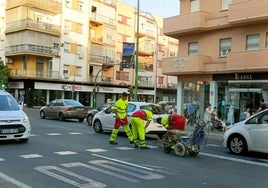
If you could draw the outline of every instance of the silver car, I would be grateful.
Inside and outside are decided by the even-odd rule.
[[[73,119],[77,119],[80,121],[78,122],[83,122],[86,117],[87,117],[88,109],[88,108],[83,105],[79,102],[71,99],[56,99],[52,101],[47,105],[40,108],[40,117],[43,119],[47,117],[56,118],[60,119],[58,120]]]
[[[168,130],[161,125],[156,122],[157,118],[166,114],[162,107],[160,105],[142,102],[129,102],[128,109],[128,119],[130,119],[131,115],[136,111],[143,109],[148,109],[152,111],[153,115],[153,120],[147,128],[146,130],[146,134],[156,134],[160,137]],[[110,131],[113,129],[115,120],[115,114],[112,109],[112,106],[106,109],[99,112],[94,116],[92,123],[93,129],[94,129],[96,133],[101,133],[105,131]],[[119,131],[123,131],[122,126]]]
[[[3,90],[0,90],[0,140],[18,140],[22,142],[27,142],[29,138],[31,133],[31,129],[30,122],[28,117],[24,111],[22,111],[17,102],[12,95],[7,92]]]

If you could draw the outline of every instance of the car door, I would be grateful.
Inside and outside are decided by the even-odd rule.
[[[54,100],[50,102],[47,106],[45,110],[46,114],[46,116],[51,117],[53,117],[53,110],[56,103],[56,100]]]
[[[245,125],[249,135],[252,145],[254,151],[259,151],[268,150],[268,144],[267,140],[268,132],[268,111],[263,111],[265,112],[261,113],[254,118],[255,123],[251,121],[251,123]]]

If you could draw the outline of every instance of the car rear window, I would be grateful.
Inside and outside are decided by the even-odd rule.
[[[12,96],[8,95],[0,95],[0,111],[9,111],[20,110],[20,109],[17,102],[16,101]]]
[[[67,105],[74,106],[82,106],[82,104],[80,102],[71,100],[65,100],[65,104]]]

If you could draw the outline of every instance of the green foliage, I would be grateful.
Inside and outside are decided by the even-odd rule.
[[[2,87],[6,88],[8,85],[8,79],[10,75],[10,69],[5,65],[4,65],[3,61],[0,61],[0,77],[1,87],[4,88]]]

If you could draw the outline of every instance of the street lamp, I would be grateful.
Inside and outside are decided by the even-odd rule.
[[[136,33],[137,31],[136,38],[136,56],[135,71],[135,84],[134,97],[134,101],[137,101],[138,97],[138,68],[139,62],[138,64],[139,56],[138,58],[139,54],[138,52],[139,50],[139,10],[140,12],[139,4],[139,0],[137,0],[137,28]]]
[[[138,6],[138,8],[137,15],[137,41],[136,48],[137,46],[136,52],[136,56],[135,77],[135,96],[137,96],[137,88],[136,88],[138,84],[138,55],[139,35],[139,14],[141,13],[145,13],[151,17],[155,23],[156,27],[156,42],[154,52],[154,103],[156,103],[157,84],[157,77],[158,53],[158,39],[159,33],[158,28],[158,24],[155,18],[151,13],[144,11],[139,11],[139,8]],[[138,1],[138,5],[139,6],[139,1],[139,0]],[[136,82],[137,80],[137,84]]]

